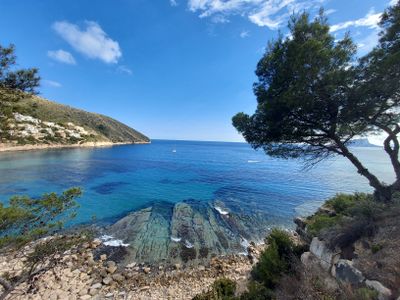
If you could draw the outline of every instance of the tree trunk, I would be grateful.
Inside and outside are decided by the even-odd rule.
[[[396,135],[390,135],[385,139],[384,144],[384,149],[387,154],[388,154],[395,173],[396,175],[396,180],[399,181],[400,179],[400,163],[398,158],[399,152],[399,143],[397,138]],[[392,149],[391,142],[393,142],[393,147]]]
[[[351,153],[347,147],[338,139],[336,142],[341,151],[343,156],[347,158],[357,169],[358,173],[368,179],[370,186],[375,189],[375,195],[376,199],[382,202],[386,202],[391,201],[392,190],[391,186],[387,186],[382,183],[379,179],[366,168],[364,166],[353,153]]]

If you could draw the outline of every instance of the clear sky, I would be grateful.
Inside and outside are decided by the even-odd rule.
[[[231,117],[239,111],[254,112],[256,102],[252,92],[252,85],[255,80],[254,70],[268,40],[277,36],[279,30],[285,34],[288,16],[293,12],[307,8],[313,16],[322,5],[328,13],[333,32],[339,39],[348,29],[359,46],[360,55],[367,52],[377,41],[377,24],[380,14],[391,0],[95,0],[0,0],[0,43],[4,46],[14,42],[17,48],[18,61],[21,67],[38,67],[43,80],[40,92],[43,97],[89,111],[105,114],[115,118],[146,134],[151,138],[205,140],[242,141],[231,124]]]

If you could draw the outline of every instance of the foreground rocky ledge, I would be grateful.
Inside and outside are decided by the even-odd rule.
[[[96,250],[101,244],[101,240],[95,239],[90,243],[86,243],[79,249],[75,247],[58,257],[59,262],[56,267],[36,276],[34,280],[28,284],[24,283],[17,287],[6,299],[128,299],[191,299],[197,294],[206,291],[215,279],[223,277],[237,281],[239,289],[245,289],[252,265],[256,262],[262,246],[249,245],[249,256],[237,255],[231,255],[214,258],[206,265],[201,265],[184,268],[179,264],[173,266],[155,265],[151,266],[132,262],[124,267],[107,258],[107,254],[97,255]],[[15,276],[21,273],[26,261],[26,256],[38,241],[28,245],[21,251],[9,253],[0,257],[0,276],[8,275]]]

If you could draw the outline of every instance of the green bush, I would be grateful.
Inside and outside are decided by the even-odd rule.
[[[354,299],[363,300],[377,300],[379,295],[377,291],[365,287],[357,289],[354,293]]]
[[[273,229],[267,240],[268,246],[261,254],[259,261],[252,270],[252,275],[255,280],[263,284],[266,288],[270,289],[274,288],[283,274],[288,273],[291,268],[291,263],[298,252],[296,247],[286,232],[278,229]]]
[[[374,254],[380,251],[383,247],[383,245],[381,244],[373,244],[371,247],[371,252]]]
[[[318,236],[321,232],[322,230],[333,227],[334,226],[341,220],[340,216],[331,216],[333,217],[323,214],[316,214],[309,220],[308,221],[307,230],[310,235],[314,236]]]

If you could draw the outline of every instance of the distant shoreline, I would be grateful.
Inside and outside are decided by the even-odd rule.
[[[36,145],[18,145],[4,144],[0,144],[0,153],[3,152],[25,151],[40,150],[58,149],[81,148],[92,148],[109,147],[123,145],[149,144],[152,142],[142,142],[120,142],[116,143],[110,142],[90,142],[79,144],[72,144],[68,145],[62,144],[56,144],[48,145],[44,144]]]

